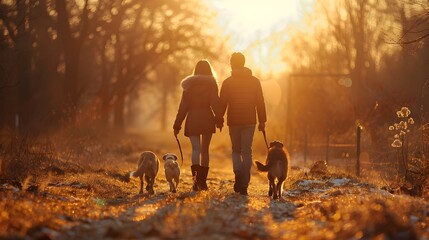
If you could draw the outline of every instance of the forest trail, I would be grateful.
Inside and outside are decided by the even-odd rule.
[[[169,193],[162,163],[156,183],[154,196],[146,193],[138,194],[138,178],[132,179],[128,182],[123,179],[124,173],[134,170],[139,152],[123,149],[113,154],[103,156],[105,168],[77,171],[47,178],[44,184],[39,184],[37,192],[22,191],[5,182],[0,189],[0,236],[8,238],[53,239],[141,239],[145,238],[192,239],[365,239],[427,239],[429,235],[428,229],[427,202],[424,198],[417,198],[404,195],[395,195],[381,189],[377,186],[362,182],[345,174],[332,173],[324,176],[310,176],[304,168],[292,167],[286,184],[282,199],[274,200],[268,197],[268,184],[265,173],[257,172],[253,167],[251,182],[249,188],[249,196],[243,196],[233,192],[233,172],[228,147],[213,147],[208,180],[209,191],[191,192],[192,183],[189,162],[186,158],[190,154],[185,142],[185,163],[182,167],[181,178],[177,193]],[[166,152],[173,152],[177,149],[171,146],[156,151],[159,158]],[[263,159],[264,155],[256,154],[255,159]]]

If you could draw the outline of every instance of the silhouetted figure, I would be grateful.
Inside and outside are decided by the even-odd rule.
[[[220,93],[222,112],[222,117],[227,109],[227,124],[229,127],[229,133],[232,145],[232,153],[233,169],[235,176],[234,191],[247,196],[247,190],[250,180],[250,171],[252,164],[252,146],[254,133],[257,121],[256,116],[257,114],[259,123],[258,127],[259,131],[265,130],[266,114],[265,103],[260,80],[252,75],[252,71],[248,68],[244,67],[245,61],[245,56],[241,53],[237,52],[232,54],[230,61],[232,71],[230,76],[223,82]]]
[[[190,138],[192,146],[192,163],[191,168],[193,179],[193,190],[195,191],[208,189],[206,182],[209,168],[209,147],[212,136],[216,131],[216,124],[220,131],[223,126],[223,118],[220,112],[220,104],[218,92],[218,84],[213,74],[212,68],[210,64],[207,60],[200,60],[196,65],[193,75],[186,77],[181,83],[183,92],[176,119],[173,126],[175,137],[179,133],[183,121],[186,116],[184,135]]]

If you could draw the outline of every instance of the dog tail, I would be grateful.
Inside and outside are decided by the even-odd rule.
[[[257,161],[255,161],[255,163],[257,167],[258,170],[263,172],[267,172],[269,170],[269,166],[267,165],[265,165]]]
[[[132,171],[130,174],[130,178],[133,177],[137,177],[138,175],[137,176],[137,171]]]
[[[142,175],[143,174],[143,170],[141,166],[140,165],[136,171],[132,171],[130,174],[130,177],[137,177]]]

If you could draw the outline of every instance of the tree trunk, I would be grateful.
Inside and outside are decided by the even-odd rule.
[[[84,7],[82,11],[80,26],[79,37],[77,38],[73,37],[73,35],[69,20],[69,15],[67,10],[66,1],[60,0],[55,0],[55,8],[58,14],[57,20],[58,26],[57,28],[59,37],[62,41],[62,45],[64,54],[65,71],[64,94],[64,102],[68,114],[65,116],[71,117],[75,115],[81,94],[81,86],[79,78],[79,69],[80,53],[87,34],[88,26],[88,0],[84,0]]]
[[[125,103],[124,99],[120,99],[116,104],[114,110],[114,127],[119,130],[124,130],[125,128],[125,119],[124,117]]]
[[[354,67],[351,72],[353,82],[352,89],[354,86],[355,114],[356,118],[359,122],[363,116],[362,111],[362,101],[361,97],[364,84],[365,48],[365,9],[366,1],[360,1],[359,4],[359,8],[355,10],[351,8],[348,10],[352,12],[355,11],[356,14],[351,14],[352,22],[352,26],[354,38],[354,47],[356,51],[356,55],[354,63]]]
[[[18,78],[19,98],[18,112],[19,120],[18,126],[20,131],[28,131],[30,126],[29,125],[30,113],[32,113],[31,108],[32,110],[31,103],[32,90],[31,77],[31,42],[29,30],[26,28],[27,24],[25,24],[28,20],[27,7],[25,1],[17,1],[18,20],[21,24],[18,25],[17,32],[17,40],[16,44],[17,58],[17,74]]]
[[[77,109],[80,96],[80,82],[78,74],[79,68],[80,48],[74,43],[67,46],[65,50],[65,79],[64,90],[66,94],[65,97],[66,97],[65,101],[69,109],[71,116],[73,116]]]
[[[329,156],[330,140],[330,133],[328,132],[326,136],[326,143],[325,156],[325,160],[328,164],[329,162]]]
[[[101,87],[99,93],[99,100],[100,102],[98,107],[99,107],[98,113],[100,120],[101,125],[104,127],[108,127],[109,107],[109,84],[110,84],[108,76],[107,67],[106,48],[107,42],[107,38],[104,38],[100,53],[101,57]]]
[[[59,85],[57,79],[57,67],[59,59],[59,54],[56,48],[54,48],[55,44],[48,31],[49,28],[54,27],[53,22],[47,11],[48,7],[46,0],[39,0],[39,4],[34,7],[32,16],[37,15],[32,21],[32,28],[37,36],[37,45],[36,50],[33,55],[34,57],[34,79],[38,82],[34,86],[33,92],[38,95],[34,102],[34,110],[37,111],[37,116],[33,116],[33,121],[37,122],[39,127],[45,128],[47,127],[51,128],[57,125],[59,119],[54,118],[53,114],[55,109],[60,109],[60,100],[58,94],[57,95]]]
[[[165,131],[167,128],[167,104],[168,90],[166,85],[164,82],[162,92],[161,112],[161,126],[160,126],[162,131]]]

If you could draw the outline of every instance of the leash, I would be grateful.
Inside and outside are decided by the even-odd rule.
[[[263,131],[262,131],[265,143],[265,144],[267,148],[268,149],[269,149],[268,142],[267,143],[266,133],[264,129]]]
[[[177,136],[177,134],[175,137],[180,151],[181,157],[181,166],[179,167],[182,167],[184,161],[183,158],[183,154],[180,142]]]

